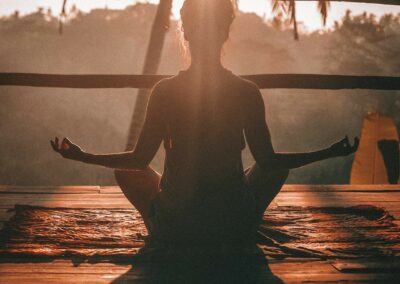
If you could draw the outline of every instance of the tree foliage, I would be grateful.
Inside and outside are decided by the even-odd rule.
[[[293,25],[293,29],[295,41],[299,39],[299,34],[297,25],[296,14],[296,1],[294,0],[272,0],[272,8],[273,12],[278,13],[282,11],[289,15],[290,19],[290,21]],[[325,27],[328,14],[328,12],[330,5],[330,1],[326,0],[318,0],[318,10],[321,16],[323,24]]]

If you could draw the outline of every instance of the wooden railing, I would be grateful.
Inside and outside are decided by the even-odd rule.
[[[393,90],[400,90],[400,77],[368,76],[327,75],[314,74],[262,74],[258,75],[245,75],[241,77],[254,82],[262,89],[326,89],[330,90],[351,89]],[[0,73],[0,86],[19,86],[42,87],[67,88],[81,88],[85,89],[102,88],[152,88],[160,79],[171,77],[170,75],[68,75],[46,74],[22,73]]]

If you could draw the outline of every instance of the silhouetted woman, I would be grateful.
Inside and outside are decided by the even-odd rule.
[[[228,37],[231,25],[234,19],[234,8],[230,0],[186,0],[181,10],[184,38],[188,41],[191,55],[191,64],[188,69],[171,78],[160,81],[153,89],[149,100],[145,122],[135,149],[129,152],[101,155],[89,154],[66,138],[59,144],[58,138],[51,142],[54,150],[66,158],[125,171],[136,170],[129,186],[123,188],[124,194],[142,215],[153,239],[163,242],[184,244],[219,243],[252,243],[265,210],[279,192],[287,177],[290,169],[300,167],[310,163],[333,157],[349,155],[357,149],[358,139],[352,147],[346,138],[325,149],[309,153],[276,153],[273,148],[269,131],[266,123],[263,98],[256,85],[237,76],[222,66],[220,60],[221,50]],[[162,141],[166,152],[164,171],[161,178],[149,166]],[[242,165],[241,153],[247,142],[256,163],[244,172]]]

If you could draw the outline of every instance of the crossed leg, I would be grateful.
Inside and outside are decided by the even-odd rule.
[[[138,210],[141,215],[143,219],[147,229],[148,229],[148,214],[150,210],[151,201],[155,198],[157,194],[160,190],[159,185],[161,177],[159,173],[158,173],[150,167],[143,170],[128,171],[118,170],[117,169],[114,173],[118,184],[126,197],[134,207]]]
[[[161,178],[160,174],[151,168],[149,167],[144,170],[129,171],[115,170],[115,176],[117,181],[127,199],[129,200],[142,216],[147,229],[148,227],[148,214],[150,210],[151,201],[154,199],[159,191],[159,183]],[[261,223],[265,210],[280,191],[289,174],[289,170],[283,170],[267,173],[260,168],[257,164],[255,164],[245,171],[247,182],[255,197],[258,215],[258,221]]]
[[[287,178],[289,174],[289,170],[285,169],[285,170],[274,171],[267,173],[264,171],[255,163],[254,165],[248,168],[245,172],[246,178],[249,188],[253,193],[255,197],[259,223],[261,223],[264,213],[267,208],[280,191]]]

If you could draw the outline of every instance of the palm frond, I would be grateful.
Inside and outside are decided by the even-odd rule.
[[[288,15],[290,15],[290,22],[293,23],[294,27],[294,36],[297,41],[299,38],[296,19],[296,5],[295,0],[272,0],[272,11],[275,13],[283,12]],[[323,23],[325,27],[326,23],[328,12],[330,5],[330,1],[328,0],[318,0],[318,9],[320,13]]]
[[[326,0],[319,0],[318,3],[318,9],[321,15],[324,27],[326,24],[326,23],[328,12],[330,6],[330,2]]]
[[[286,14],[290,15],[290,21],[293,25],[294,31],[294,39],[297,40],[299,39],[296,17],[296,5],[295,0],[272,0],[272,9],[274,13],[278,13],[278,12],[282,11]]]
[[[274,12],[278,12],[282,11],[287,12],[287,5],[289,1],[290,0],[273,0],[272,3],[272,11]]]
[[[293,23],[294,33],[294,38],[295,40],[299,40],[299,36],[298,32],[296,16],[296,5],[295,0],[290,0],[289,5],[289,12],[291,15],[291,22]]]
[[[63,23],[66,17],[66,6],[67,0],[63,0],[63,2],[61,12],[59,18],[59,34],[61,35],[63,32]]]

